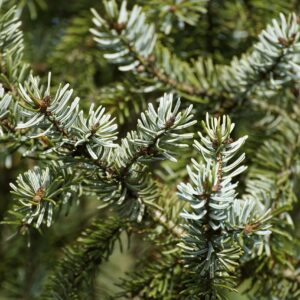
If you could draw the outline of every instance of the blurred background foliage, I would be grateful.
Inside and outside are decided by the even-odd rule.
[[[156,91],[149,93],[137,93],[131,88],[137,84],[131,72],[123,73],[103,58],[103,52],[98,48],[89,31],[92,26],[90,8],[95,7],[100,14],[103,8],[100,0],[74,0],[70,1],[54,0],[8,0],[10,5],[13,1],[18,7],[22,22],[22,27],[25,37],[25,57],[36,74],[46,79],[46,74],[51,70],[55,83],[69,82],[77,95],[81,97],[81,105],[88,107],[91,102],[105,105],[118,118],[121,134],[131,128],[136,122],[136,117],[141,110],[145,108],[147,102],[153,101],[160,94]],[[162,43],[183,59],[195,59],[199,56],[209,57],[216,63],[229,64],[233,56],[241,56],[257,39],[257,35],[271,19],[278,16],[279,12],[300,12],[300,3],[296,0],[276,0],[272,1],[250,0],[212,0],[205,3],[206,13],[189,11],[190,19],[184,20],[181,15],[172,11],[173,0],[142,0],[134,1],[128,0],[129,6],[136,4],[143,5],[149,19],[155,21]],[[46,274],[60,255],[61,248],[73,241],[87,224],[91,222],[91,217],[96,215],[101,218],[101,212],[95,210],[97,204],[86,198],[66,216],[49,229],[46,236],[34,231],[30,237],[17,238],[10,237],[7,227],[0,226],[1,241],[0,246],[0,299],[21,299],[26,300],[39,299],[42,285]],[[134,268],[135,257],[142,258],[145,247],[149,241],[143,241],[137,233],[133,240],[133,246],[130,251],[126,251],[127,238],[123,235],[121,239],[125,249],[122,253],[118,250],[101,268],[90,299],[108,299],[108,295],[119,290],[115,280]],[[9,182],[13,181],[17,174],[27,169],[33,163],[29,160],[21,161],[16,153],[11,160],[0,165],[0,220],[9,205]],[[239,135],[251,132],[247,152],[255,151],[256,143],[261,137],[265,138],[265,133],[251,127],[255,112],[251,116],[245,111],[239,117]],[[299,202],[294,212],[297,227],[299,228]],[[230,299],[248,299],[243,296],[231,296]],[[176,186],[174,181],[171,186]]]

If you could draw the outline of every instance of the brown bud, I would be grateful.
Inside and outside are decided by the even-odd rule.
[[[166,122],[165,127],[168,128],[169,128],[174,125],[175,120],[175,116],[173,116],[168,120]]]
[[[91,133],[94,134],[98,131],[100,124],[99,123],[95,123],[92,127],[91,129]]]
[[[51,98],[49,95],[45,97],[40,101],[39,105],[40,107],[40,111],[42,112],[46,112],[48,107],[49,107],[51,99]]]
[[[32,199],[34,202],[39,203],[40,203],[45,194],[45,191],[43,187],[39,187]]]
[[[218,192],[220,190],[221,186],[218,182],[217,184],[215,184],[212,188],[212,192]]]
[[[125,30],[126,25],[127,24],[123,23],[114,22],[111,26],[111,28],[116,30],[119,35],[123,30],[124,28]]]
[[[136,69],[137,72],[140,73],[144,72],[145,71],[145,67],[143,65],[139,65]]]
[[[289,41],[281,37],[279,37],[278,40],[279,44],[280,44],[285,47],[288,47],[289,45]]]
[[[244,228],[244,232],[245,234],[249,234],[252,233],[252,232],[254,228],[254,226],[250,224],[246,224]]]
[[[217,141],[216,139],[212,141],[212,144],[215,149],[219,147],[219,144],[218,139]]]
[[[155,62],[156,58],[154,54],[150,55],[148,58],[148,62],[153,63]]]
[[[174,13],[177,9],[176,5],[172,5],[170,6],[169,7],[169,11],[172,13]]]

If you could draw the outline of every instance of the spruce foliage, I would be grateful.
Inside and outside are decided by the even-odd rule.
[[[165,299],[300,299],[299,227],[300,129],[299,89],[300,67],[300,35],[298,1],[273,1],[272,7],[261,1],[178,0],[156,1],[79,0],[62,2],[38,0],[0,1],[0,240],[0,299]]]

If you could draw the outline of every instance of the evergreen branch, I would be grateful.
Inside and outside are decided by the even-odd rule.
[[[224,82],[224,86],[226,90],[233,94],[233,100],[230,106],[233,107],[238,103],[244,103],[251,93],[255,92],[255,94],[264,96],[267,91],[273,93],[285,84],[298,78],[298,71],[300,62],[297,55],[299,47],[299,42],[300,34],[296,14],[290,14],[287,19],[283,14],[280,14],[280,21],[273,19],[272,25],[268,25],[266,29],[262,31],[259,37],[259,42],[253,46],[254,49],[250,55],[245,55],[240,59],[234,58],[230,67],[225,68],[220,80]]]
[[[83,232],[74,244],[65,249],[63,258],[59,262],[55,270],[49,279],[46,285],[46,290],[44,295],[44,299],[80,299],[89,293],[89,287],[96,272],[102,262],[108,259],[113,250],[115,244],[119,239],[121,232],[126,228],[126,224],[115,218],[109,218],[104,222],[99,220],[94,222],[92,225]]]
[[[6,218],[4,223],[17,225],[21,227],[33,224],[37,228],[41,227],[42,223],[46,223],[47,227],[51,226],[55,209],[56,206],[69,205],[80,193],[80,180],[76,178],[70,168],[62,168],[62,164],[58,163],[44,169],[36,167],[18,176],[16,184],[11,183],[12,193],[17,201],[17,202],[9,212],[11,216]]]
[[[2,13],[3,9],[1,1],[0,7],[1,11],[0,24],[0,52],[2,58],[8,55],[16,55],[20,59],[22,55],[23,47],[23,35],[20,29],[21,23],[15,13],[17,8],[13,7],[5,13]]]
[[[99,199],[118,216],[95,222],[68,248],[46,284],[46,292],[40,297],[50,299],[85,299],[93,297],[97,287],[95,277],[99,266],[111,253],[123,230],[141,234],[145,244],[142,261],[136,266],[144,271],[130,272],[121,283],[123,297],[142,299],[226,299],[226,295],[247,280],[247,296],[254,298],[299,299],[299,243],[296,235],[298,198],[300,132],[298,107],[300,63],[299,57],[299,21],[295,14],[281,15],[263,30],[250,51],[226,65],[232,55],[240,55],[263,24],[279,7],[289,11],[294,4],[274,2],[272,9],[257,0],[238,3],[220,1],[192,0],[140,1],[127,5],[127,1],[105,0],[100,16],[93,9],[95,29],[91,30],[97,45],[107,50],[104,61],[87,34],[91,21],[84,11],[78,16],[79,7],[87,10],[86,4],[79,0],[59,7],[63,13],[55,27],[60,29],[57,37],[62,40],[53,57],[49,52],[43,58],[43,67],[50,63],[53,73],[62,75],[77,88],[77,93],[109,105],[109,110],[118,116],[122,124],[119,143],[116,122],[101,106],[81,104],[68,85],[52,86],[49,75],[45,88],[39,83],[44,80],[33,76],[22,56],[29,58],[35,51],[23,53],[24,43],[16,8],[6,9],[17,1],[0,0],[0,160],[6,165],[29,167],[29,171],[20,174],[11,186],[13,202],[3,223],[17,225],[19,233],[24,234],[32,227],[39,229],[51,226],[62,209],[68,208],[83,194],[88,197],[79,208],[92,209],[89,200]],[[1,255],[8,248],[12,250],[0,265],[1,297],[28,298],[39,297],[40,283],[48,270],[34,262],[32,270],[24,266],[26,255],[18,255],[23,248],[21,239],[13,239],[13,246],[0,247]],[[207,110],[221,112],[234,111],[236,120],[248,131],[256,148],[247,147],[249,172],[243,176],[245,153],[238,154],[247,137],[232,140],[234,126],[229,117],[207,118],[199,140],[194,142],[194,153],[185,152],[177,164],[178,149],[188,150],[186,139],[192,138],[193,113],[202,114],[199,109],[186,106],[180,112],[180,101],[167,94],[153,104],[155,97],[162,91],[175,91],[186,100],[207,104]],[[34,257],[36,261],[52,260],[59,246],[51,240],[57,228],[52,226],[43,239],[44,247],[51,246],[41,257]],[[260,109],[246,119],[240,107],[248,101],[249,106]],[[3,216],[9,205],[5,186],[0,207]],[[31,46],[39,39],[35,30],[24,39]],[[107,62],[116,63],[121,71],[127,72],[126,81],[115,68],[107,69]],[[137,130],[128,132],[136,115],[145,109],[137,123]],[[260,122],[261,136],[251,131],[264,112],[265,116]],[[193,156],[200,153],[200,160],[193,159],[185,172],[184,159]],[[163,175],[162,166],[171,176],[156,181],[153,173]],[[179,181],[178,194],[183,201],[177,201],[173,183]],[[76,222],[63,233],[66,238],[77,227]],[[43,244],[32,229],[32,243]],[[192,38],[194,34],[207,40],[200,45]],[[43,3],[44,0],[23,0],[23,4]],[[77,209],[74,214],[81,221],[81,210]],[[9,235],[10,228],[4,227],[3,236]],[[50,14],[57,7],[49,2]],[[204,4],[208,10],[207,17],[199,18],[205,12]],[[38,248],[30,249],[30,259]],[[237,194],[246,186],[241,199]],[[7,268],[16,270],[7,276]],[[234,16],[240,18],[239,22],[232,22]],[[8,180],[0,177],[1,185]],[[23,28],[29,28],[26,20]],[[243,182],[240,186],[235,178]]]
[[[104,57],[113,63],[119,64],[120,71],[132,71],[145,77],[147,80],[155,78],[159,82],[165,86],[174,89],[193,100],[203,102],[202,98],[206,95],[206,91],[198,88],[199,83],[190,65],[169,52],[167,48],[163,47],[156,42],[157,38],[154,29],[154,24],[147,24],[145,21],[145,14],[141,11],[141,7],[135,5],[131,12],[127,11],[126,6],[126,1],[123,1],[119,11],[114,0],[110,1],[105,1],[105,19],[100,16],[95,10],[92,10],[94,17],[93,22],[99,29],[91,29],[92,34],[95,36],[95,40],[101,47],[115,51],[114,53],[104,54]],[[154,88],[147,86],[144,91],[149,91]],[[152,84],[157,85],[155,81]]]
[[[29,128],[38,125],[46,130],[37,136],[41,136],[44,135],[54,127],[59,133],[66,137],[68,136],[67,130],[68,132],[78,116],[78,106],[79,98],[75,98],[69,107],[67,105],[74,90],[68,90],[69,85],[65,85],[62,89],[60,86],[53,100],[50,94],[50,90],[51,74],[49,74],[47,88],[44,91],[39,85],[39,79],[30,76],[29,81],[25,83],[25,88],[20,84],[20,94],[24,103],[19,103],[24,109],[22,112],[25,117],[29,118],[29,121],[18,125],[17,129]]]
[[[297,122],[286,116],[278,126],[277,133],[273,136],[271,140],[266,141],[257,152],[255,159],[255,163],[250,171],[246,189],[248,194],[243,197],[248,201],[252,202],[256,201],[258,208],[264,212],[269,211],[269,222],[273,225],[270,229],[272,233],[269,237],[261,239],[261,242],[256,244],[257,251],[252,251],[251,261],[252,267],[247,270],[245,279],[250,277],[255,273],[255,279],[252,284],[256,284],[256,290],[255,295],[258,297],[281,294],[282,299],[291,299],[297,296],[297,287],[300,283],[290,281],[289,278],[285,278],[284,274],[293,272],[295,264],[290,263],[297,257],[297,252],[300,246],[294,243],[291,237],[293,226],[293,222],[289,212],[294,206],[297,199],[295,192],[295,183],[298,177],[299,147],[299,127]],[[252,230],[256,228],[250,225],[248,233],[252,233]],[[279,245],[285,245],[284,249]],[[252,259],[258,259],[257,263]],[[279,145],[286,145],[283,148]]]
[[[95,36],[95,41],[101,45],[108,48],[117,49],[116,53],[105,54],[105,57],[115,63],[121,63],[125,66],[119,67],[120,70],[127,71],[134,69],[140,63],[136,60],[136,56],[148,58],[153,51],[156,41],[156,36],[153,24],[148,25],[145,21],[145,14],[141,11],[141,7],[135,5],[130,13],[127,9],[127,2],[123,0],[120,9],[114,0],[109,1],[104,1],[105,15],[107,19],[103,19],[94,9],[92,10],[94,17],[93,21],[96,26],[100,28],[103,32],[93,29],[90,30]],[[125,41],[125,48],[123,44]]]
[[[100,107],[94,113],[93,105],[90,110],[90,115],[86,121],[82,111],[78,116],[78,97],[73,100],[69,107],[68,102],[74,90],[68,90],[68,85],[59,88],[55,96],[50,96],[50,81],[51,77],[49,73],[47,86],[45,90],[39,83],[40,79],[31,75],[28,80],[24,81],[26,77],[26,69],[22,63],[23,37],[22,33],[19,29],[20,23],[14,16],[15,8],[12,8],[8,13],[3,16],[2,24],[5,28],[1,42],[8,40],[3,45],[2,53],[3,57],[8,56],[9,61],[3,66],[7,67],[8,77],[3,73],[3,81],[5,85],[18,100],[19,106],[14,110],[15,118],[14,122],[7,120],[2,120],[2,125],[11,131],[16,129],[15,136],[21,136],[17,139],[20,144],[25,142],[22,136],[26,133],[36,140],[38,138],[43,140],[48,148],[54,147],[52,141],[47,139],[60,140],[62,135],[64,139],[55,149],[57,151],[67,152],[73,156],[81,155],[85,156],[88,160],[92,160],[92,164],[102,167],[102,161],[108,154],[105,148],[112,146],[112,142],[116,137],[116,125],[112,124],[113,120],[109,120],[111,116],[104,114],[104,109]],[[89,126],[93,128],[87,128],[85,122],[89,122]],[[76,126],[77,121],[81,122],[81,126]],[[7,106],[2,100],[3,108]],[[14,42],[14,48],[10,48]],[[17,126],[12,124],[19,122]],[[76,131],[75,138],[73,131]],[[103,123],[108,121],[108,125]],[[23,120],[30,119],[26,122]],[[101,122],[97,125],[97,121]]]
[[[118,294],[118,298],[126,297],[128,299],[178,299],[178,292],[183,287],[182,276],[182,267],[178,253],[173,253],[171,254],[158,254],[155,262],[152,261],[151,257],[147,260],[151,260],[151,264],[146,260],[142,260],[138,265],[139,269],[144,269],[143,274],[136,271],[129,273],[126,278],[121,281],[118,285],[122,288],[122,292]]]
[[[16,82],[23,82],[26,78],[28,74],[28,66],[22,62],[23,56],[23,34],[20,29],[21,23],[16,14],[16,7],[14,6],[5,12],[1,1],[0,8],[0,79],[5,89],[11,91],[13,95],[17,95],[17,91]]]
[[[281,19],[280,23],[273,19],[273,26],[269,26],[259,36],[260,42],[255,44],[253,52],[249,55],[245,55],[239,60],[235,58],[229,66],[215,67],[217,70],[217,81],[213,80],[209,81],[209,85],[204,87],[201,82],[207,80],[203,73],[204,67],[201,62],[192,67],[179,59],[157,43],[152,54],[147,56],[140,55],[132,46],[132,42],[126,39],[126,35],[123,31],[126,26],[126,21],[121,31],[113,30],[111,34],[128,50],[123,50],[126,55],[131,53],[133,61],[129,69],[125,68],[126,71],[134,71],[137,76],[141,75],[148,79],[155,77],[156,81],[177,91],[187,98],[193,101],[202,102],[220,95],[226,99],[222,105],[224,109],[230,110],[235,108],[237,104],[243,103],[251,94],[255,93],[261,95],[266,88],[274,93],[283,85],[297,78],[298,62],[297,54],[299,36],[298,31],[298,24],[295,16],[291,15],[287,19],[281,14]],[[100,27],[104,25],[103,20],[99,15],[94,12],[96,17],[95,24]],[[108,35],[102,34],[98,31],[92,30],[93,35],[105,36],[108,40]],[[109,44],[112,49],[119,49],[113,44]],[[122,59],[118,58],[117,63],[122,65]],[[221,88],[214,89],[217,85],[221,85]],[[107,46],[107,40],[103,45]],[[208,71],[214,76],[212,71]],[[101,46],[101,40],[98,41]],[[102,19],[102,23],[98,20]]]
[[[187,147],[180,140],[191,138],[193,134],[182,134],[177,131],[193,125],[191,110],[192,105],[184,113],[178,112],[180,104],[179,100],[172,110],[173,97],[166,95],[161,101],[157,113],[151,104],[149,108],[139,121],[139,130],[122,141],[122,145],[117,147],[113,142],[116,138],[115,126],[109,115],[104,114],[104,109],[100,107],[95,111],[92,104],[87,120],[83,116],[83,112],[78,113],[78,103],[80,99],[76,98],[68,107],[68,102],[72,94],[72,90],[68,90],[68,85],[59,88],[54,97],[50,97],[50,75],[49,75],[47,88],[40,87],[38,78],[30,77],[30,81],[24,87],[20,84],[20,95],[25,103],[21,103],[20,113],[26,118],[30,118],[27,122],[19,123],[16,129],[22,129],[27,128],[33,130],[34,134],[30,138],[45,137],[58,141],[56,146],[49,145],[50,150],[54,151],[58,154],[60,159],[68,160],[73,156],[78,156],[84,162],[83,158],[90,158],[96,172],[100,171],[99,175],[100,183],[87,180],[87,185],[91,186],[95,191],[100,188],[104,200],[114,204],[116,200],[120,206],[129,194],[130,198],[135,198],[139,201],[126,201],[127,204],[120,209],[140,221],[145,207],[145,203],[149,204],[157,197],[155,187],[143,163],[158,159],[168,159],[175,160],[169,148],[170,143],[178,147]],[[114,153],[110,150],[116,146]],[[38,132],[41,128],[42,132]]]
[[[177,245],[179,239],[181,239],[187,233],[183,227],[182,220],[180,217],[183,207],[187,204],[178,200],[177,196],[174,192],[168,185],[162,184],[157,183],[158,186],[159,196],[156,203],[158,207],[153,207],[149,208],[148,213],[149,217],[154,220],[154,229],[157,226],[162,227],[166,230],[162,231],[164,232],[158,231],[165,236],[164,240],[170,238],[170,242],[172,245],[175,244]],[[158,237],[153,239],[154,244],[155,240],[159,240],[162,238]]]
[[[15,131],[15,129],[8,117],[9,117],[9,112],[10,114],[9,108],[11,105],[12,101],[12,97],[4,92],[4,90],[1,85],[0,88],[0,99],[1,97],[0,104],[0,121],[1,126],[0,128],[1,132],[1,136],[4,136],[4,132],[1,129],[6,130],[9,132],[14,133]]]
[[[132,271],[124,277],[118,285],[122,290],[118,296],[128,298],[137,297],[137,299],[178,299],[180,291],[183,289],[185,280],[189,275],[183,267],[182,252],[177,244],[184,230],[182,227],[179,215],[182,209],[184,203],[179,201],[173,191],[165,185],[158,184],[159,190],[159,198],[157,202],[161,209],[153,208],[149,208],[145,217],[144,225],[140,226],[136,229],[137,233],[143,235],[143,237],[151,247],[147,251],[140,260],[135,268],[139,270],[144,269],[143,273]]]
[[[45,0],[25,0],[21,1],[15,0],[2,0],[2,2],[4,5],[4,7],[8,6],[11,7],[11,5],[16,5],[16,6],[18,13],[24,13],[22,12],[26,9],[28,9],[29,12],[32,19],[36,19],[38,15],[39,10],[44,10],[47,8],[47,4]],[[7,5],[7,2],[9,2],[9,5]]]
[[[149,78],[155,78],[161,83],[167,87],[175,90],[179,93],[186,97],[186,98],[196,102],[204,102],[208,101],[205,99],[209,94],[208,90],[202,88],[202,86],[196,75],[192,65],[182,60],[172,53],[165,47],[164,47],[158,43],[157,44],[154,55],[147,60],[141,59],[139,60],[142,67],[138,70],[141,73],[145,72],[146,76]]]
[[[231,183],[231,179],[243,172],[247,168],[244,166],[237,167],[245,159],[245,154],[240,155],[235,161],[230,162],[236,153],[243,144],[247,137],[241,138],[234,142],[229,136],[234,127],[229,118],[223,118],[223,122],[221,125],[221,119],[209,119],[207,114],[206,123],[202,123],[209,138],[205,138],[200,132],[201,143],[195,141],[194,146],[202,155],[207,165],[204,165],[193,160],[193,165],[195,172],[188,166],[188,173],[194,184],[200,184],[200,190],[195,191],[194,195],[198,195],[199,200],[189,196],[185,197],[185,192],[192,193],[193,189],[190,184],[183,184],[179,185],[180,197],[192,202],[192,207],[202,199],[201,204],[195,206],[196,209],[199,209],[197,215],[192,215],[188,213],[184,214],[186,218],[201,220],[204,216],[208,214],[203,205],[207,203],[211,193],[217,193],[224,188],[224,195],[217,195],[216,200],[212,199],[210,200],[216,204],[209,204],[212,208],[217,210],[212,213],[212,219],[210,223],[214,230],[218,229],[221,221],[226,219],[226,209],[232,204],[234,192],[236,185]],[[219,202],[222,196],[224,197],[222,206]],[[218,212],[218,210],[219,204],[220,208]]]
[[[169,0],[162,2],[158,0],[153,0],[151,1],[144,1],[143,6],[147,11],[147,15],[150,15],[150,19],[157,24],[158,23],[160,31],[167,35],[171,34],[173,29],[177,29],[181,31],[187,28],[187,25],[192,26],[196,26],[199,20],[200,14],[206,14],[206,5],[209,0],[180,0],[175,2],[171,0]]]
[[[155,110],[152,104],[149,104],[149,108],[146,112],[141,114],[141,119],[138,120],[138,131],[130,133],[126,139],[123,139],[121,146],[118,150],[117,162],[121,169],[120,173],[123,175],[127,173],[129,169],[135,162],[140,161],[144,162],[151,161],[158,159],[169,159],[172,161],[177,161],[172,155],[173,151],[169,150],[170,143],[179,148],[184,148],[188,146],[187,144],[181,142],[181,140],[192,138],[193,135],[188,133],[178,133],[178,131],[189,127],[196,123],[192,121],[193,115],[191,114],[192,108],[190,105],[183,113],[179,112],[180,102],[179,98],[173,109],[173,94],[168,95],[166,94],[160,99],[160,103],[157,112]]]
[[[69,104],[73,91],[68,84],[63,87],[60,86],[54,96],[50,96],[50,73],[46,90],[39,86],[39,79],[31,76],[29,83],[25,83],[25,88],[20,84],[20,92],[23,102],[20,102],[21,110],[20,112],[28,121],[24,123],[19,123],[16,129],[30,128],[34,133],[29,137],[34,139],[41,137],[47,139],[49,148],[57,152],[63,160],[67,153],[67,158],[79,156],[84,159],[89,163],[106,171],[103,161],[109,156],[110,149],[115,147],[116,133],[117,126],[109,114],[105,114],[105,109],[100,105],[95,111],[92,103],[87,118],[82,111],[78,112],[79,108],[79,98],[77,97]],[[52,143],[48,139],[59,142],[54,148]]]
[[[120,125],[128,122],[129,118],[133,116],[138,116],[142,111],[146,110],[147,106],[146,99],[141,93],[137,93],[140,87],[140,85],[130,81],[118,82],[110,86],[101,88],[99,91],[97,91],[96,99],[105,105],[110,112],[118,118],[118,122]]]
[[[196,122],[192,121],[193,116],[191,113],[192,105],[183,112],[179,112],[180,103],[179,99],[173,108],[173,96],[165,94],[161,99],[157,111],[155,110],[153,105],[149,104],[148,110],[141,114],[141,119],[138,120],[138,130],[128,133],[127,137],[122,140],[121,145],[115,148],[112,159],[115,163],[111,167],[110,176],[102,178],[98,183],[93,184],[92,189],[101,193],[103,200],[112,204],[117,203],[120,205],[121,212],[134,218],[141,222],[145,207],[146,202],[149,206],[157,197],[157,190],[148,170],[146,164],[158,160],[167,159],[176,161],[174,156],[175,152],[170,149],[170,144],[179,148],[183,148],[188,146],[182,140],[189,139],[193,136],[188,133],[180,133],[180,131],[191,126]],[[138,201],[131,201],[136,198]]]
[[[185,211],[181,214],[187,221],[186,229],[190,235],[182,238],[187,266],[193,273],[192,279],[188,280],[187,287],[183,294],[189,295],[193,292],[196,297],[201,296],[209,299],[222,298],[222,290],[226,288],[234,290],[238,261],[243,251],[237,244],[234,236],[230,234],[225,224],[228,217],[228,213],[235,200],[235,189],[237,185],[232,183],[232,178],[238,175],[245,170],[246,166],[239,166],[246,156],[243,154],[233,161],[233,159],[247,137],[241,138],[234,142],[230,136],[234,126],[228,117],[221,119],[211,118],[207,116],[206,121],[203,125],[207,138],[199,133],[201,142],[195,141],[194,146],[202,154],[205,164],[193,161],[194,171],[188,166],[188,173],[192,184],[181,183],[178,187],[180,198],[190,202],[194,212]]]
[[[253,267],[257,268],[258,276],[251,278],[251,287],[254,291],[252,299],[258,298],[264,298],[268,299],[271,297],[277,296],[288,300],[297,299],[299,296],[299,290],[300,286],[299,277],[299,267],[297,267],[297,262],[292,261],[291,257],[288,258],[290,262],[294,263],[295,268],[288,265],[286,269],[282,266],[287,263],[283,261],[279,262],[270,261],[267,259],[262,258],[260,261],[260,265],[254,263],[254,261],[251,261],[245,265],[245,268],[248,267],[248,271],[253,269]],[[244,277],[250,276],[246,269],[245,273],[248,275]]]
[[[0,138],[1,154],[5,156],[7,160],[11,159],[12,154],[18,151],[22,153],[22,147],[24,146],[29,149],[37,146],[33,143],[24,136],[25,131],[20,131],[16,129],[17,123],[21,118],[18,112],[18,107],[13,97],[9,92],[5,92],[4,88],[0,85]]]

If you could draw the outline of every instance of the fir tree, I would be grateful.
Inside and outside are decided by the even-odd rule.
[[[261,1],[177,0],[158,1],[94,0],[63,2],[36,0],[10,1],[0,0],[0,222],[0,299],[226,299],[300,299],[299,225],[300,133],[299,85],[300,73],[300,30],[297,1],[275,0],[272,6]]]

